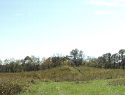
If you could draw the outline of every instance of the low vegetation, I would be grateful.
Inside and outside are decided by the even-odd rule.
[[[73,90],[74,92],[75,86],[74,87],[71,85],[79,84],[77,85],[81,86],[81,87],[77,87],[75,88],[80,88],[82,87],[82,90],[84,87],[84,85],[91,83],[92,80],[103,80],[107,79],[111,79],[113,80],[108,83],[108,80],[106,80],[106,85],[109,86],[116,85],[119,83],[121,83],[123,85],[122,83],[124,79],[125,74],[124,71],[125,70],[117,69],[104,69],[89,67],[83,66],[77,67],[65,66],[61,66],[59,67],[45,70],[33,71],[29,72],[11,73],[0,73],[0,94],[3,95],[11,95],[22,92],[35,93],[32,89],[29,89],[29,87],[34,88],[34,91],[37,91],[34,87],[38,85],[40,81],[41,84],[45,84],[47,86],[48,83],[48,86],[52,84],[52,85],[57,84],[59,83],[64,85],[68,83],[69,87],[73,87],[71,93]],[[116,80],[116,78],[123,78],[123,80],[122,79]],[[46,90],[42,92],[43,94],[48,95],[46,94],[45,93]],[[31,95],[36,95],[34,94],[28,94]],[[62,91],[65,89],[63,88],[61,89],[63,89]],[[51,87],[54,89],[56,89],[52,87],[54,86]],[[69,91],[65,92],[68,93],[68,92]],[[55,95],[57,94],[52,94]],[[97,85],[99,85],[98,83]],[[41,87],[43,87],[42,85]],[[50,95],[52,95],[51,93]],[[82,91],[81,92],[82,94]]]
[[[108,85],[115,86],[125,86],[125,78],[119,78],[117,79],[112,81],[108,83]]]

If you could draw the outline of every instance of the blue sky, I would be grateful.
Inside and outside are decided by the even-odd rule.
[[[125,49],[124,40],[125,36],[125,0],[0,0],[0,59],[4,60],[5,59],[13,58],[17,59],[21,59],[28,55],[29,56],[34,55],[41,58],[44,57],[48,57],[53,55],[57,53],[65,55],[69,55],[71,50],[77,48],[84,51],[85,56],[92,56],[96,57],[100,56],[105,53],[112,52],[110,53],[115,53],[119,51],[119,49]]]

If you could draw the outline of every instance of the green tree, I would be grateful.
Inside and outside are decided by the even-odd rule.
[[[0,72],[2,72],[2,65],[3,63],[1,59],[0,60]]]
[[[109,66],[107,67],[111,68],[111,53],[107,53],[108,60],[108,64]]]
[[[103,60],[103,64],[105,65],[105,70],[108,66],[107,59],[107,54],[103,54],[102,56]]]
[[[123,70],[124,68],[124,66],[125,64],[123,56],[125,52],[125,49],[121,49],[121,51],[120,49],[118,53],[120,54],[120,59],[121,61],[122,59],[121,64],[118,65],[123,65],[122,66]],[[119,66],[119,67],[120,67],[121,66]]]
[[[112,55],[111,58],[113,64],[114,64],[113,68],[116,68],[116,63],[117,63],[119,59],[119,55],[120,54],[116,53]]]
[[[104,67],[103,61],[103,57],[101,56],[99,56],[98,59],[98,67],[100,68]]]
[[[125,49],[121,49],[121,51],[120,49],[118,53],[120,54],[122,60],[123,56],[124,52],[125,54]]]
[[[70,53],[71,57],[72,55],[71,62],[74,66],[74,64],[77,66],[82,65],[83,57],[83,51],[82,50],[78,50],[77,48],[75,49],[73,49]]]

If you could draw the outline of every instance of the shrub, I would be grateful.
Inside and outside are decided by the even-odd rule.
[[[0,84],[0,95],[13,95],[17,93],[19,93],[23,90],[22,89],[21,85],[17,84],[14,84],[7,82],[8,83],[4,83]]]

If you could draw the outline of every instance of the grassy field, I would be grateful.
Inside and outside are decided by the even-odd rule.
[[[120,69],[104,69],[88,67],[80,66],[82,67],[74,67],[66,66],[62,66],[60,67],[56,67],[56,68],[38,71],[27,72],[15,73],[0,73],[0,95],[11,95],[16,94],[21,92],[22,93],[18,95],[125,95],[124,92],[125,94],[124,88],[125,90],[125,71]]]
[[[18,95],[125,95],[125,86],[112,86],[108,85],[109,82],[113,80],[114,79],[107,79],[105,80],[96,80],[88,81],[72,82],[41,82],[31,87],[30,88],[30,92],[28,93],[24,93]]]

